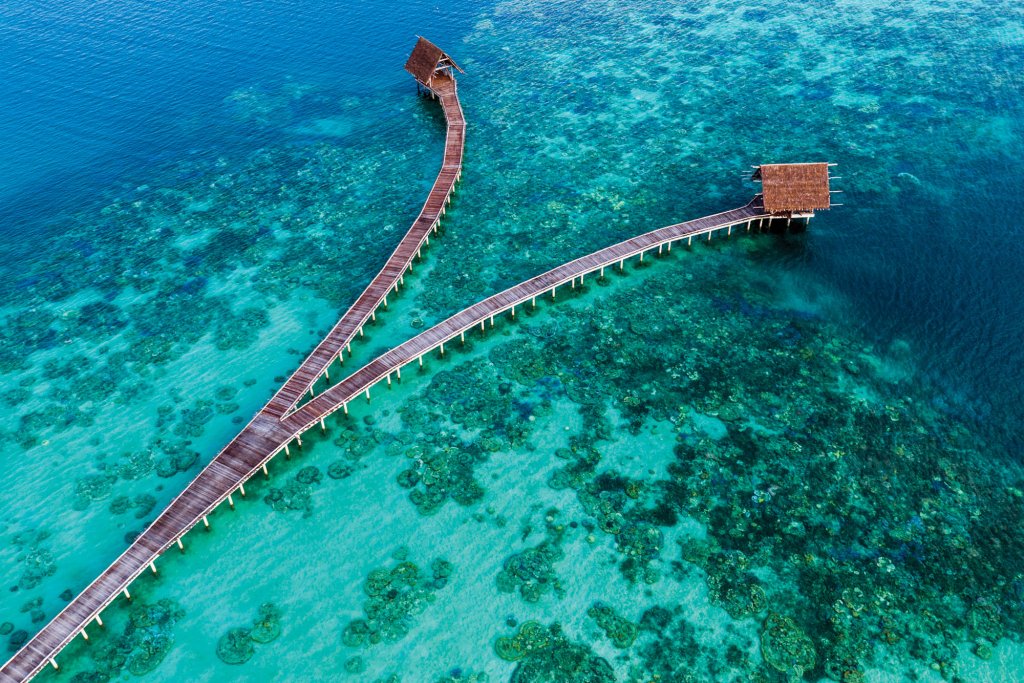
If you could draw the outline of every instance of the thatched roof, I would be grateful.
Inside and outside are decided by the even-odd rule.
[[[766,212],[774,214],[779,213],[804,212],[830,208],[829,167],[828,163],[802,163],[798,164],[770,164],[760,165],[752,178],[761,181],[764,204]]]
[[[405,69],[424,85],[430,85],[436,71],[440,67],[452,67],[463,73],[465,73],[450,57],[434,44],[423,37],[419,37],[418,41],[406,63]]]

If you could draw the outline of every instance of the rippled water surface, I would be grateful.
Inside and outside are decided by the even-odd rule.
[[[778,161],[836,161],[837,206],[796,235],[736,235],[634,264],[486,330],[327,425],[226,509],[132,585],[133,603],[115,600],[88,644],[78,638],[39,680],[650,681],[1021,681],[1024,479],[1019,466],[1024,315],[1021,293],[1024,127],[1024,10],[1016,2],[739,3],[460,2],[442,7],[417,1],[341,7],[309,3],[18,3],[0,8],[0,318],[0,426],[7,445],[0,489],[0,646],[12,653],[101,572],[245,423],[371,279],[415,216],[439,165],[445,124],[436,103],[420,98],[402,66],[418,32],[440,44],[466,69],[459,88],[469,127],[463,180],[444,229],[398,299],[354,349],[357,364],[492,292],[585,253],[652,228],[743,205],[755,191],[750,165]]]

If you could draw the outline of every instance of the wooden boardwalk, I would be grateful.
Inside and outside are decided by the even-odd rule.
[[[380,306],[386,306],[388,295],[397,292],[406,272],[429,238],[431,231],[435,232],[456,185],[461,177],[466,124],[457,93],[456,80],[440,73],[433,81],[433,90],[442,105],[447,120],[447,132],[443,163],[426,201],[418,216],[382,269],[328,334],[278,391],[263,410],[266,414],[280,418],[287,414],[337,358],[341,357],[346,347]]]
[[[392,375],[400,379],[401,368],[415,361],[419,365],[423,356],[436,349],[443,349],[445,343],[478,327],[483,330],[488,323],[493,326],[496,316],[507,313],[514,317],[516,308],[535,304],[537,297],[548,295],[555,299],[558,286],[582,284],[587,275],[602,277],[607,267],[624,267],[625,261],[652,252],[660,252],[677,242],[692,243],[693,238],[710,237],[717,231],[747,230],[771,217],[764,210],[759,196],[741,208],[652,231],[592,253],[564,264],[485,299],[459,312],[382,355],[299,408],[282,420],[282,425],[297,436],[362,394],[369,396],[369,389],[383,380],[390,384]]]
[[[128,598],[128,586],[148,568],[155,571],[158,556],[177,544],[181,549],[184,535],[224,502],[234,505],[234,495],[244,495],[244,483],[306,430],[324,424],[324,418],[337,410],[347,410],[348,402],[368,393],[376,383],[401,377],[401,369],[434,349],[444,350],[444,343],[478,326],[493,325],[495,316],[507,313],[514,317],[516,306],[530,305],[538,296],[556,296],[557,288],[592,275],[602,275],[605,268],[620,266],[628,259],[667,248],[721,231],[746,230],[768,218],[760,196],[738,209],[655,230],[579,258],[483,300],[427,330],[367,364],[297,409],[295,405],[340,354],[389,293],[396,290],[413,259],[443,214],[461,170],[465,125],[454,80],[443,80],[434,87],[447,116],[448,126],[444,163],[420,215],[379,274],[326,337],[251,422],[191,482],[113,564],[78,595],[0,669],[0,683],[26,681],[48,665],[73,638],[100,621],[102,611],[122,593]]]

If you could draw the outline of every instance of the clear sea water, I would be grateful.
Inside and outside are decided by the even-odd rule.
[[[440,162],[444,118],[401,68],[418,33],[437,41],[467,70],[459,89],[469,125],[464,178],[442,237],[355,354],[358,363],[486,295],[568,259],[646,230],[737,206],[754,194],[750,165],[778,161],[835,161],[842,206],[815,218],[806,234],[741,236],[674,252],[499,326],[333,423],[228,510],[133,586],[134,603],[114,602],[88,645],[78,638],[40,680],[581,681],[1024,680],[1024,476],[1021,471],[1024,226],[1024,7],[1012,2],[654,2],[372,2],[349,6],[293,3],[13,2],[0,7],[0,425],[6,446],[0,484],[0,647],[11,653],[104,568],[266,400],[370,279],[415,216]]]

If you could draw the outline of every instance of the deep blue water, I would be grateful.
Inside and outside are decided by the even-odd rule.
[[[224,101],[236,87],[275,84],[285,78],[329,88],[336,97],[407,81],[395,63],[419,33],[428,33],[440,42],[462,35],[473,16],[472,3],[389,2],[339,3],[315,2],[212,2],[166,3],[117,0],[96,2],[13,2],[0,7],[0,174],[0,217],[8,228],[15,223],[31,232],[57,208],[76,207],[120,178],[141,177],[148,166],[176,161],[186,155],[219,155],[237,146],[251,149],[267,142],[269,132],[255,128],[247,130],[226,121]]]

